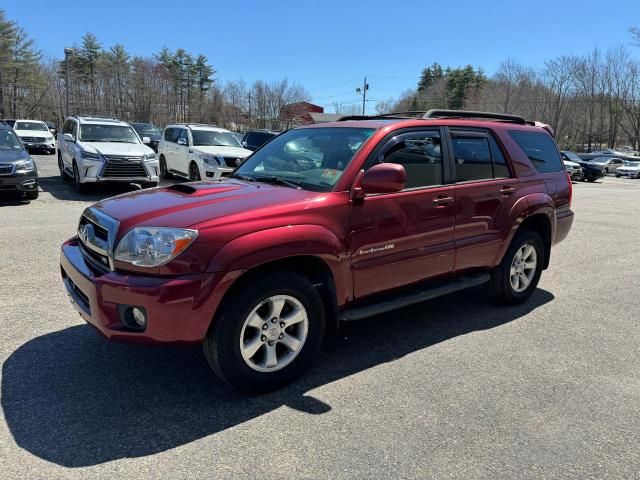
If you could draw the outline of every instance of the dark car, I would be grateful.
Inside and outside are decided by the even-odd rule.
[[[250,130],[244,134],[241,143],[243,147],[249,150],[254,151],[259,148],[278,134],[278,132],[267,130]]]
[[[158,146],[161,139],[162,134],[162,130],[155,125],[151,123],[134,122],[130,124],[142,139],[147,136],[150,140],[148,146],[152,148],[157,154],[158,151]]]
[[[54,137],[55,138],[57,139],[58,130],[56,124],[52,122],[46,122],[47,126]]]
[[[596,163],[582,159],[577,153],[570,151],[562,151],[561,154],[563,159],[577,163],[581,166],[583,174],[582,177],[582,181],[594,182],[598,179],[604,177],[606,174],[604,167]]]
[[[25,195],[27,199],[34,200],[38,198],[38,179],[36,166],[21,142],[13,130],[9,127],[4,125],[0,125],[0,191],[4,191],[19,192]]]
[[[339,321],[357,320],[487,282],[493,299],[506,304],[521,304],[533,294],[543,271],[549,267],[551,247],[567,237],[574,217],[571,208],[572,186],[549,128],[512,115],[436,110],[417,118],[401,114],[364,117],[288,130],[261,147],[224,180],[173,185],[109,198],[86,209],[80,219],[77,234],[62,245],[60,270],[65,289],[83,318],[110,340],[145,343],[203,343],[205,357],[214,371],[230,384],[247,391],[263,391],[281,387],[300,375],[318,354],[325,333],[337,329]],[[313,148],[314,161],[290,152]],[[393,332],[393,325],[373,326]]]
[[[16,119],[3,119],[2,121],[7,125],[12,128],[13,128],[14,125],[16,121]]]

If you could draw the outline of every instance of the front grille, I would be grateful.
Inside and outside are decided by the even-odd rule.
[[[20,137],[23,142],[30,143],[41,143],[45,142],[45,138],[43,137]]]
[[[80,248],[81,252],[86,259],[90,261],[90,263],[98,269],[104,272],[109,271],[109,262],[108,257],[85,247],[84,244],[80,243]]]
[[[114,219],[93,208],[89,208],[83,213],[78,226],[78,237],[83,255],[92,264],[100,270],[107,271],[113,268],[109,256],[113,249],[113,243],[118,227],[118,222]]]
[[[142,157],[138,156],[120,156],[112,155],[110,156],[105,156],[106,162],[102,172],[103,177],[119,178],[136,177],[146,177],[148,176],[142,162]]]
[[[238,157],[223,157],[225,162],[226,166],[232,168],[236,168],[242,163],[243,159]]]
[[[14,170],[14,165],[10,164],[0,164],[0,175],[12,175]]]

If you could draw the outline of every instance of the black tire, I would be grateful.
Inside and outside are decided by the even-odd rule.
[[[309,280],[303,276],[292,272],[275,272],[240,285],[225,301],[216,315],[203,343],[203,349],[206,360],[217,376],[230,385],[248,393],[258,393],[270,391],[280,388],[290,383],[303,373],[313,362],[321,346],[325,331],[325,317],[323,303],[319,293]],[[275,295],[285,295],[293,297],[303,305],[308,319],[307,337],[298,353],[291,362],[278,370],[269,372],[256,371],[243,359],[240,346],[240,338],[245,321],[253,310],[265,300]]]
[[[164,155],[161,155],[159,159],[159,163],[160,171],[161,178],[167,179],[171,179],[173,176],[168,170],[166,163],[166,159],[165,159]]]
[[[48,151],[49,155],[54,155],[56,152],[56,150],[54,149],[52,149]]]
[[[189,180],[193,182],[196,181],[200,181],[201,179],[200,172],[198,167],[196,163],[192,162],[190,165],[189,170]]]
[[[543,242],[540,236],[535,232],[531,230],[524,230],[516,234],[502,260],[499,266],[492,271],[489,283],[490,295],[493,300],[500,303],[513,305],[522,303],[529,298],[537,286],[542,272],[544,261],[544,253]],[[511,267],[518,251],[527,244],[534,248],[536,257],[536,263],[531,280],[527,287],[522,291],[518,291],[513,286],[511,282]]]
[[[587,178],[587,181],[591,183],[595,182],[596,180],[596,178],[594,177],[591,177]]]
[[[58,165],[59,171],[61,178],[65,181],[69,179],[69,177],[65,171],[64,170],[62,158],[60,152],[58,152]]]
[[[87,189],[86,185],[82,184],[80,181],[79,176],[79,172],[76,164],[74,160],[73,167],[73,173],[74,187],[77,193],[82,194],[86,193]]]
[[[622,176],[620,174],[616,174],[615,176],[616,178],[620,178]]]
[[[36,185],[36,189],[33,191],[25,192],[25,197],[29,200],[35,200],[38,198],[39,194],[39,192]]]

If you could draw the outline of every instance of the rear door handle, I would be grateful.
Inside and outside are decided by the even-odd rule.
[[[453,197],[445,195],[441,195],[434,198],[433,202],[433,206],[437,208],[440,207],[444,207],[452,203],[453,201]]]
[[[503,186],[500,191],[502,195],[510,195],[514,193],[516,189],[514,188],[516,187],[507,186]]]

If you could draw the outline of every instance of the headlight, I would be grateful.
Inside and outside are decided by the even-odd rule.
[[[97,153],[88,152],[88,151],[81,150],[80,154],[82,158],[94,160],[101,160],[101,155]]]
[[[16,164],[15,171],[18,173],[23,173],[27,172],[34,171],[35,167],[35,166],[34,162],[30,159],[26,160],[24,160],[17,163]]]
[[[200,157],[205,164],[212,165],[218,165],[220,164],[214,156],[206,154],[201,154]]]
[[[53,135],[48,135],[50,136],[45,137],[47,141],[53,141],[54,139]]]
[[[145,161],[149,161],[156,160],[157,158],[156,154],[154,153],[144,154],[143,159]]]
[[[198,235],[197,230],[157,227],[136,227],[126,233],[117,246],[114,259],[138,266],[153,267],[166,263],[184,251]]]

